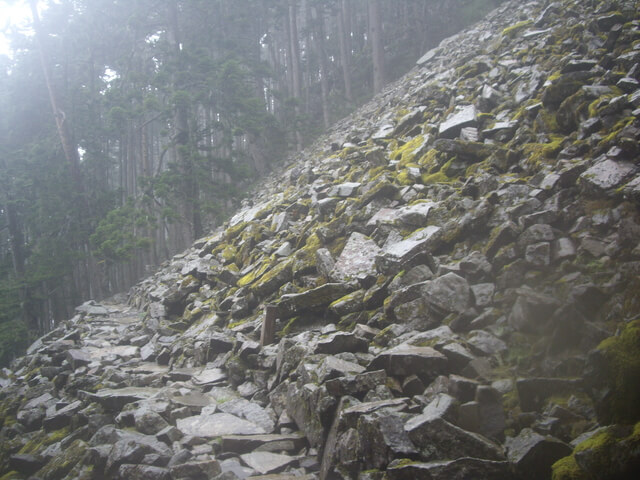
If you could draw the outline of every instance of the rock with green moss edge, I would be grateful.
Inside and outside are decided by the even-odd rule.
[[[582,188],[588,193],[593,194],[600,194],[616,188],[622,185],[637,171],[637,167],[633,163],[624,161],[617,161],[604,157],[597,159],[595,164],[580,175],[580,180]]]
[[[396,457],[418,457],[419,451],[408,436],[404,426],[408,414],[395,411],[391,409],[381,409],[370,413],[362,415],[358,418],[357,428],[360,458],[363,463],[364,469],[383,469]]]
[[[82,440],[76,440],[63,450],[61,454],[53,458],[41,469],[37,472],[36,476],[45,480],[57,480],[65,477],[84,457],[89,446]]]
[[[120,478],[125,478],[128,480],[146,480],[150,479],[157,480],[170,480],[173,478],[169,469],[148,465],[124,464],[118,468],[118,474]]]
[[[526,427],[515,437],[508,438],[505,444],[508,454],[508,459],[513,465],[520,478],[524,480],[534,480],[550,477],[552,465],[557,461],[571,453],[571,447],[565,443],[554,437],[548,436],[544,436]]]
[[[465,141],[458,139],[447,139],[443,138],[437,140],[434,144],[434,148],[438,151],[451,155],[455,155],[460,160],[467,162],[479,162],[489,157],[498,147],[478,142]]]
[[[431,136],[427,134],[428,135],[418,135],[408,142],[391,153],[391,159],[399,161],[399,165],[404,166],[414,161],[415,158],[419,158],[424,152],[431,140]]]
[[[354,291],[356,287],[354,285],[346,283],[328,283],[301,293],[282,295],[278,304],[280,317],[284,319],[292,317],[307,312],[316,312],[320,309],[326,307],[334,301]]]
[[[477,126],[477,112],[475,106],[471,105],[467,105],[462,107],[451,115],[443,122],[439,125],[439,137],[442,138],[452,139],[458,136],[462,128],[467,127],[473,127]]]
[[[280,263],[271,269],[262,274],[250,287],[250,289],[254,294],[260,298],[266,297],[277,291],[280,287],[292,279],[293,271],[293,261],[289,260]]]
[[[439,413],[417,415],[407,421],[404,427],[413,443],[421,449],[424,458],[430,460],[442,460],[463,457],[479,458],[489,460],[506,460],[501,447],[481,435],[467,431],[447,421]]]
[[[589,437],[578,444],[571,455],[563,458],[554,463],[552,467],[552,480],[589,480],[595,478],[620,479],[633,478],[640,468],[640,422],[634,426],[628,425],[613,425],[600,428],[589,434],[584,434]]]
[[[286,410],[290,418],[294,420],[297,425],[304,433],[312,447],[320,449],[323,447],[326,432],[330,426],[331,416],[336,406],[337,402],[335,398],[329,394],[324,386],[318,386],[312,383],[301,385],[296,382],[288,385],[286,397]]]
[[[515,480],[508,462],[471,458],[457,458],[459,459],[428,462],[417,462],[410,459],[400,459],[391,463],[387,469],[385,478],[389,480],[463,480],[467,479],[482,480]]]
[[[415,231],[410,236],[405,239],[394,241],[387,241],[382,250],[377,256],[375,260],[377,268],[383,273],[387,274],[399,272],[403,266],[407,266],[413,267],[419,263],[414,265],[410,264],[412,259],[421,254],[428,256],[432,250],[436,248],[440,243],[441,228],[433,225]]]
[[[447,373],[448,362],[446,357],[431,347],[425,347],[402,344],[379,353],[368,365],[367,370],[371,371],[383,369],[390,375],[404,377],[413,374],[418,374],[423,381],[429,382],[439,375]]]
[[[589,393],[594,402],[598,419],[602,424],[613,423],[632,423],[640,421],[640,384],[638,380],[640,376],[640,320],[635,320],[622,326],[619,334],[608,338],[601,342],[596,349],[589,353],[587,371],[585,375]]]
[[[569,73],[563,74],[553,80],[549,86],[545,89],[542,95],[542,101],[544,106],[550,108],[556,108],[566,99],[577,92],[578,90],[596,75],[593,71],[578,71]]]
[[[336,315],[340,317],[356,312],[362,311],[364,307],[365,290],[360,289],[333,302],[329,306],[329,310]]]

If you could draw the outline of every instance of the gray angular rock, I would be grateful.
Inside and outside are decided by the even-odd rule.
[[[377,469],[383,469],[395,458],[402,458],[413,457],[418,454],[418,450],[412,442],[404,428],[404,418],[396,412],[382,409],[361,416],[358,420],[356,429],[359,437],[360,457],[364,470]]]
[[[315,349],[315,353],[330,354],[330,355],[345,352],[357,353],[358,352],[368,352],[369,342],[365,339],[349,332],[336,332],[329,335],[325,338],[320,339],[317,343]]]
[[[170,457],[170,451],[165,445],[151,436],[148,441],[141,441],[145,437],[141,435],[126,435],[114,443],[109,453],[104,470],[107,474],[116,472],[122,464],[139,464],[147,454],[156,454]]]
[[[20,474],[23,474],[27,476],[35,473],[46,464],[46,459],[29,454],[22,454],[18,453],[10,456],[8,462],[10,469]]]
[[[479,480],[515,480],[509,463],[505,461],[496,461],[474,458],[460,458],[452,460],[433,461],[425,463],[415,462],[404,463],[400,462],[390,465],[386,472],[386,479],[391,480],[466,480],[470,479]]]
[[[222,451],[242,454],[254,451],[289,451],[291,454],[297,452],[305,446],[306,440],[302,434],[296,433],[292,434],[274,434],[252,435],[228,435],[221,438]]]
[[[600,157],[593,166],[580,175],[580,181],[582,186],[590,193],[598,193],[605,192],[620,186],[636,172],[636,168],[633,163],[624,161],[615,161],[604,157]]]
[[[120,411],[126,405],[133,402],[150,398],[158,393],[160,390],[156,388],[144,387],[125,387],[127,388],[115,389],[102,389],[93,394],[89,393],[88,397],[97,402],[109,411]]]
[[[357,192],[362,183],[356,182],[347,182],[331,187],[327,193],[331,198],[332,196],[345,197],[343,198],[354,196]]]
[[[470,288],[473,295],[475,306],[480,307],[485,307],[489,306],[492,302],[496,289],[495,284],[491,283],[483,283],[479,284],[471,285]]]
[[[415,373],[427,382],[441,374],[446,373],[448,362],[446,357],[431,347],[424,347],[402,344],[392,348],[381,352],[371,361],[367,368],[370,371],[384,369],[389,375],[404,377]]]
[[[227,413],[220,413],[216,414],[210,415],[203,414],[176,420],[176,426],[183,435],[189,435],[197,437],[209,438],[213,438],[225,435],[234,435],[243,434],[247,435],[268,433],[263,428],[256,424]]]
[[[381,250],[374,241],[358,232],[354,232],[350,236],[342,252],[336,261],[333,269],[330,274],[332,279],[342,282],[376,274],[375,263],[375,258]]]
[[[329,380],[349,374],[358,374],[363,372],[365,368],[356,363],[348,361],[332,356],[326,356],[315,370],[317,377],[319,383],[324,383]]]
[[[118,470],[119,478],[130,480],[173,480],[169,469],[148,465],[126,464],[121,464]]]
[[[551,478],[551,466],[559,459],[571,454],[572,450],[570,446],[559,440],[553,437],[546,437],[539,434],[528,428],[524,428],[516,437],[509,437],[506,442],[507,454],[509,461],[514,465],[517,472],[522,479],[530,479]]]
[[[475,107],[472,105],[468,105],[461,108],[448,117],[445,121],[440,124],[439,129],[439,136],[442,138],[454,138],[458,136],[463,127],[476,126],[477,122],[476,116],[477,114]]]
[[[92,359],[91,355],[87,352],[82,350],[75,349],[71,349],[66,351],[66,357],[69,362],[74,370],[82,366],[87,365],[91,363]]]
[[[321,286],[306,291],[301,293],[291,294],[286,294],[281,296],[278,305],[281,318],[289,318],[296,315],[307,312],[312,312],[327,306],[332,302],[354,291],[354,287],[348,284],[340,283],[328,283]]]
[[[68,405],[46,416],[43,421],[43,427],[48,431],[58,430],[66,426],[70,425],[72,421],[79,411],[83,406],[82,401],[76,400]]]
[[[540,332],[551,318],[554,311],[560,306],[560,302],[551,296],[537,292],[527,287],[517,289],[518,296],[513,306],[508,319],[509,324],[517,330],[527,332]]]
[[[240,456],[243,462],[256,471],[264,475],[278,472],[297,461],[296,457],[268,452],[252,452]]]
[[[221,473],[221,467],[218,461],[211,459],[207,460],[197,461],[190,461],[170,467],[171,478],[176,479],[185,478],[183,479],[202,480],[207,480],[215,477]]]
[[[401,268],[415,256],[421,254],[429,254],[433,247],[437,245],[439,241],[439,237],[440,227],[433,225],[417,230],[405,239],[387,241],[383,247],[382,251],[378,254],[375,261],[378,268],[381,272],[386,273],[397,271]]]
[[[330,394],[339,397],[346,395],[354,396],[358,397],[367,392],[374,389],[377,385],[384,385],[386,382],[386,372],[383,370],[376,370],[378,371],[366,372],[354,375],[348,374],[340,377],[331,379],[325,382],[325,386]]]
[[[286,410],[288,414],[295,422],[300,430],[304,432],[311,446],[315,448],[321,448],[324,444],[325,435],[331,421],[330,414],[338,402],[327,391],[325,387],[309,383],[302,385],[291,383],[288,387],[286,399]]]
[[[424,283],[422,289],[422,293],[428,300],[430,308],[443,315],[454,312],[461,313],[469,308],[471,297],[471,293],[469,285],[465,279],[454,273],[449,273],[430,281]]]
[[[272,433],[275,428],[275,422],[267,410],[257,404],[241,398],[237,398],[223,402],[218,404],[217,407],[221,412],[227,413],[251,422],[259,426],[264,432],[262,433]]]
[[[551,244],[548,242],[540,242],[535,244],[527,245],[525,252],[525,259],[531,266],[536,267],[546,267],[550,265],[551,261]]]
[[[405,423],[405,429],[414,444],[422,450],[423,456],[431,460],[441,460],[462,457],[470,457],[491,460],[504,460],[504,454],[501,447],[482,436],[462,429],[436,415],[427,415],[423,414],[410,419]]]

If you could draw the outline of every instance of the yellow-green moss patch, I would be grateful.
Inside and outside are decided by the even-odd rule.
[[[519,32],[523,30],[534,22],[531,20],[526,20],[517,23],[506,28],[501,32],[502,35],[510,38],[514,36]]]

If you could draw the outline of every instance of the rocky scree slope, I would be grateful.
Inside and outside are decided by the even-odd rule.
[[[220,231],[199,241],[131,290],[129,297],[78,307],[78,315],[38,341],[4,373],[0,395],[1,479],[208,479],[543,479],[629,478],[640,464],[640,216],[640,19],[638,1],[562,1],[508,2],[482,22],[426,53],[415,69],[333,130],[258,187],[251,201]],[[275,318],[275,343],[260,337],[265,317]]]

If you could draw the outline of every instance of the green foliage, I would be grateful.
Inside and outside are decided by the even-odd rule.
[[[640,376],[640,320],[635,320],[624,325],[620,334],[603,340],[597,348],[597,353],[601,355],[603,362],[603,370],[602,375],[607,384],[608,393],[597,405],[598,419],[604,422],[631,423],[640,421],[640,386],[637,381]]]
[[[94,247],[96,255],[102,259],[114,262],[129,260],[135,251],[147,249],[151,246],[151,239],[138,233],[143,232],[153,223],[145,212],[135,208],[133,201],[128,201],[124,206],[111,210],[99,223],[95,231],[90,237],[91,242]]]
[[[26,326],[22,319],[18,317],[12,320],[4,321],[0,322],[0,365],[7,365],[15,356],[23,351],[27,347],[30,336]]]

